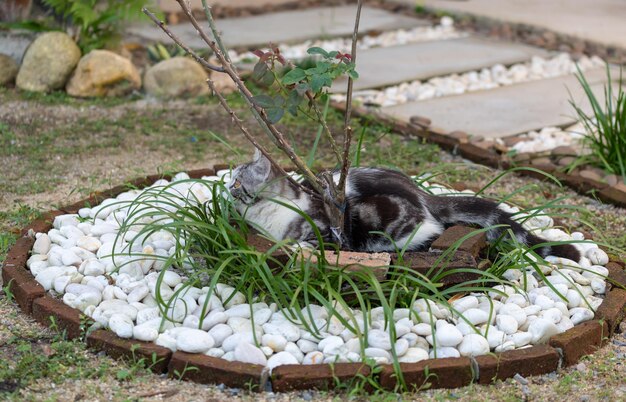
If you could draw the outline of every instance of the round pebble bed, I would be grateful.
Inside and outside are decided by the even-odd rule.
[[[605,66],[604,61],[596,56],[589,57],[585,56],[576,61],[572,60],[570,54],[562,53],[556,56],[546,59],[538,56],[533,57],[531,61],[524,63],[520,63],[507,67],[501,64],[497,64],[490,68],[485,68],[479,71],[473,71],[461,74],[454,74],[441,77],[436,77],[424,82],[418,80],[404,83],[378,90],[373,90],[354,91],[354,98],[365,105],[383,107],[446,96],[462,94],[468,92],[490,89],[525,82],[561,76],[577,72],[576,65],[578,65],[582,71]],[[341,97],[337,95],[335,101],[343,101]]]
[[[418,27],[411,29],[403,29],[383,32],[375,35],[371,34],[366,35],[360,38],[357,45],[359,50],[363,50],[378,47],[398,46],[422,41],[452,39],[467,36],[467,34],[457,31],[454,27],[454,22],[452,18],[446,16],[441,18],[440,24],[434,26],[422,27]],[[335,38],[337,39],[319,40],[309,40],[302,43],[293,45],[287,44],[282,44],[278,45],[281,53],[285,58],[292,60],[298,60],[308,57],[307,50],[312,47],[319,47],[329,50],[335,50],[343,52],[349,52],[351,48],[352,44],[351,38]],[[239,53],[230,49],[229,54],[233,62],[241,62],[249,60],[257,60],[257,56],[248,51]]]
[[[412,309],[396,309],[393,314],[396,338],[391,338],[381,306],[367,312],[369,326],[365,328],[362,312],[339,310],[343,317],[354,322],[368,335],[362,339],[342,325],[339,319],[320,306],[309,305],[313,320],[321,332],[313,335],[276,306],[259,300],[248,305],[245,297],[228,284],[218,284],[207,302],[208,287],[189,287],[178,293],[185,281],[184,267],[168,267],[159,285],[157,278],[165,267],[162,258],[174,253],[176,241],[169,232],[157,232],[128,247],[134,232],[126,231],[121,239],[117,238],[120,227],[128,217],[131,204],[144,190],[131,190],[105,200],[99,205],[55,217],[52,229],[45,233],[36,233],[32,253],[26,264],[36,281],[47,291],[94,320],[97,326],[108,328],[120,337],[152,342],[174,351],[202,354],[227,360],[260,365],[271,370],[279,365],[360,362],[369,357],[378,364],[392,363],[392,348],[402,363],[412,363],[427,359],[465,356],[472,357],[524,348],[544,343],[551,337],[592,319],[606,292],[608,255],[590,240],[575,244],[585,256],[578,262],[549,256],[542,272],[552,284],[551,288],[529,267],[527,271],[509,269],[504,276],[511,284],[493,287],[501,292],[473,293],[454,300],[450,306],[417,299]],[[220,171],[217,176],[206,176],[200,181],[190,181],[186,173],[177,174],[171,181],[158,180],[149,187],[185,195],[199,202],[210,201],[213,182],[228,180],[229,171]],[[524,226],[548,240],[585,240],[581,233],[568,233],[553,227],[553,220],[546,216],[534,216],[526,220]],[[454,195],[456,191],[423,182],[427,189],[436,194]],[[157,293],[170,304],[168,309],[157,303]],[[508,211],[519,211],[516,207],[501,205]],[[563,301],[554,290],[565,296]],[[133,253],[142,257],[129,257]]]

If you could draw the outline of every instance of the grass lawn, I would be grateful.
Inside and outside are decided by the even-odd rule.
[[[0,211],[0,262],[14,241],[19,228],[46,210],[83,198],[92,191],[105,189],[125,182],[140,175],[207,167],[217,163],[239,163],[251,157],[252,149],[212,98],[158,102],[142,98],[89,101],[71,99],[62,94],[38,95],[26,94],[10,89],[0,89]],[[121,362],[87,350],[82,343],[64,340],[61,334],[43,328],[21,313],[3,291],[0,306],[0,399],[19,400],[166,400],[170,401],[239,399],[306,400],[344,400],[350,393],[299,392],[288,394],[250,394],[243,390],[231,390],[182,382],[146,372],[143,361]],[[403,399],[464,400],[623,400],[626,396],[626,339],[620,334],[615,340],[577,366],[543,376],[528,378],[527,385],[511,380],[490,386],[472,386],[455,390],[428,391],[404,395]],[[499,172],[466,161],[442,151],[436,146],[390,133],[389,129],[372,122],[355,123],[355,134],[362,137],[361,165],[389,166],[408,171],[439,172],[436,181],[478,189],[490,182]],[[542,205],[564,196],[563,206],[555,209],[553,213],[571,215],[565,222],[571,229],[586,229],[611,246],[626,249],[626,212],[550,183],[509,175],[487,189],[487,195],[498,199],[514,193],[512,200],[522,206]],[[312,149],[317,127],[286,118],[281,123],[291,139],[304,154]],[[253,132],[258,132],[249,114],[240,114]],[[331,159],[315,157],[315,166],[330,166]],[[373,399],[398,400],[398,395],[382,393]],[[332,126],[340,127],[340,117],[330,111]],[[242,104],[233,96],[233,105],[240,110]],[[324,148],[315,155],[331,155]],[[369,396],[356,395],[356,399],[371,400]],[[591,225],[592,230],[582,225],[583,221]],[[583,207],[572,210],[566,206]]]

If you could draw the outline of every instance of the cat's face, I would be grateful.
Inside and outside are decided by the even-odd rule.
[[[271,166],[270,161],[257,150],[255,154],[252,162],[240,166],[234,169],[231,176],[231,180],[226,185],[226,186],[233,198],[238,202],[248,205],[254,204],[259,198],[263,198],[264,192],[270,191],[269,186],[270,182],[274,179]]]

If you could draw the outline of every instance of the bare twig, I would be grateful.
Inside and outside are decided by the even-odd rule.
[[[196,53],[179,39],[175,34],[168,29],[164,22],[159,20],[151,11],[145,7],[141,10],[156,24],[176,43],[187,53],[191,55],[197,62],[207,69],[218,72],[224,72],[224,69],[221,67],[212,65],[207,61]]]
[[[348,76],[348,80],[346,98],[346,107],[344,117],[344,136],[343,159],[342,167],[338,187],[338,196],[343,199],[339,200],[343,203],[345,196],[345,185],[350,165],[350,160],[349,156],[352,137],[352,128],[350,124],[352,104],[353,80],[351,76]],[[359,25],[361,12],[363,1],[359,0],[358,3],[354,29],[352,37],[351,58],[351,62],[356,64],[358,35]]]
[[[240,93],[244,95],[244,99],[250,108],[257,111],[263,123],[269,130],[278,148],[286,154],[292,162],[309,181],[318,193],[323,194],[325,183],[321,180],[310,170],[306,164],[295,152],[292,147],[285,139],[283,134],[270,122],[264,109],[256,105],[253,100],[253,96],[234,69],[233,64],[227,60],[222,52],[218,47],[215,41],[210,39],[201,27],[186,3],[185,0],[176,0],[179,4],[202,39],[213,51],[215,55],[223,66],[224,70],[231,78],[235,83]],[[216,33],[218,38],[220,36],[213,23],[212,30]]]
[[[218,46],[222,52],[224,56],[227,61],[232,62],[225,47],[217,30],[216,24],[215,24],[211,10],[211,6],[206,3],[206,0],[202,0],[202,3],[205,14],[206,17],[214,37]]]

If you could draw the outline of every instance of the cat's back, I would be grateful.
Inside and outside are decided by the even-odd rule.
[[[403,173],[398,171],[386,168],[360,167],[350,168],[346,190],[347,197],[357,197],[359,198],[377,196],[391,196],[405,198],[417,202],[422,193],[413,180]]]

